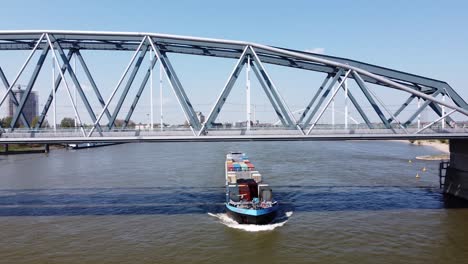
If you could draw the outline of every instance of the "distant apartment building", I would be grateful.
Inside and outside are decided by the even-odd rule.
[[[27,121],[31,124],[33,119],[37,116],[38,116],[38,96],[36,92],[32,91],[29,96],[26,102],[22,112],[23,112]],[[10,98],[8,106],[8,112],[9,116],[14,116],[15,113],[17,109],[17,107],[14,103],[12,96],[10,96]],[[25,94],[25,90],[21,90],[21,88],[19,85],[18,89],[12,90],[12,91],[18,102],[19,104]],[[20,125],[24,125],[21,120],[22,119],[19,119],[18,124]]]

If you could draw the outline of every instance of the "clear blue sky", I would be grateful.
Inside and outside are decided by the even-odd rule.
[[[53,29],[154,32],[250,41],[301,50],[321,48],[326,54],[351,58],[446,81],[467,99],[466,74],[468,63],[468,1],[357,1],[183,1],[80,1],[3,1],[1,5],[0,30],[28,29]],[[227,75],[219,76],[222,85]]]

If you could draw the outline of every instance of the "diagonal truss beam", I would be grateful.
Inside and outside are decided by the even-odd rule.
[[[93,133],[97,125],[100,121],[105,112],[108,108],[110,103],[114,97],[118,89],[123,81],[129,70],[139,52],[146,41],[147,37],[145,36],[144,36],[141,41],[139,45],[135,51],[129,63],[120,78],[117,84],[111,94],[104,107],[99,115],[97,119],[94,123],[91,129],[87,135],[87,137],[90,137]]]
[[[450,85],[446,84],[445,85],[444,87],[441,87],[445,92],[452,100],[456,105],[460,107],[468,110],[468,105],[458,93],[457,94]]]
[[[199,135],[203,134],[207,128],[209,128],[214,120],[216,119],[230,92],[242,69],[246,62],[246,60],[249,61],[251,68],[256,76],[259,82],[272,105],[281,122],[282,122],[284,126],[290,126],[293,124],[288,124],[284,117],[284,113],[280,109],[275,99],[271,88],[264,82],[268,81],[260,73],[260,72],[252,61],[246,58],[253,55],[251,49],[250,51],[250,46],[246,46],[243,52],[238,60],[223,89],[217,100],[214,105],[206,121],[203,125],[198,134]]]
[[[9,95],[14,86],[25,69],[32,57],[35,53],[39,46],[42,42],[46,34],[44,33],[43,33],[36,43],[34,47],[28,56],[26,60],[23,64],[13,81],[10,85],[6,92],[0,101],[0,107],[2,106],[5,100]]]
[[[61,75],[64,82],[69,99],[73,108],[74,112],[79,124],[80,129],[84,137],[86,134],[79,113],[75,104],[68,85],[67,81],[63,72],[59,70],[59,74]],[[61,68],[59,61],[54,49],[50,36],[46,34],[48,45],[52,51],[52,57],[55,63],[57,68]]]
[[[439,117],[443,115],[443,112],[441,107],[437,104],[433,102],[431,102],[430,101],[429,106]],[[446,116],[445,121],[448,125],[452,126],[451,123],[455,121],[449,116]],[[428,101],[424,99],[422,99],[425,101]]]
[[[43,49],[34,69],[31,77],[23,94],[19,104],[13,116],[10,126],[11,130],[13,131],[15,126],[18,121],[19,118],[30,95],[38,76],[41,69],[47,56],[49,49],[48,45],[47,47],[46,45]]]
[[[390,124],[385,116],[373,98],[368,89],[366,85],[361,77],[357,72],[353,71],[352,76],[353,74],[354,79],[369,102],[387,129],[392,129],[391,125]]]
[[[81,54],[81,53],[78,48],[75,52],[75,55],[78,59],[84,71],[84,72],[88,79],[93,90],[94,91],[101,106],[102,107],[104,108],[105,104],[105,102],[94,80],[84,59]],[[109,121],[111,119],[111,115],[108,109],[106,109],[105,114]],[[70,60],[70,59],[71,58],[67,59]]]
[[[52,90],[44,106],[40,116],[39,117],[38,121],[35,127],[35,129],[39,129],[41,127],[45,120],[45,118],[54,99],[54,91]],[[55,89],[55,93],[57,91],[62,79],[62,75],[60,73],[55,80],[53,89]],[[70,60],[75,52],[73,50],[69,50],[68,54],[67,55],[67,59]],[[63,75],[67,69],[66,65],[64,63],[60,69]]]
[[[435,103],[433,102],[432,101],[429,105],[429,107],[433,109],[433,110],[439,117],[443,115],[443,112],[441,107]],[[453,120],[449,117],[446,118],[451,120]]]
[[[267,73],[265,68],[262,63],[260,59],[252,48],[249,45],[249,49],[253,56],[254,56],[253,63],[257,68],[260,74],[259,78],[257,79],[264,81],[266,85],[268,93],[271,94],[273,99],[272,104],[274,104],[274,103],[278,106],[282,116],[286,122],[287,126],[291,127],[295,126],[295,122],[292,121],[291,118],[286,109],[286,106],[281,101],[277,90],[274,84],[271,79]]]
[[[328,82],[331,79],[332,75],[330,74],[328,74],[326,78],[324,80],[319,88],[310,102],[301,115],[299,120],[298,120],[297,124],[300,124],[307,115],[309,111],[314,104],[319,95],[320,95]]]
[[[274,98],[276,103],[281,111],[285,120],[288,124],[289,127],[294,128],[294,127],[301,132],[302,135],[304,132],[300,126],[297,123],[293,115],[281,96],[278,91],[275,85],[264,67],[262,62],[258,56],[253,48],[250,45],[249,48],[254,58],[253,62],[258,68],[262,77]]]
[[[400,107],[394,114],[395,118],[396,117],[411,103],[416,96],[413,93]],[[388,121],[391,123],[393,120],[393,118],[390,118]]]
[[[10,87],[10,85],[1,67],[0,68],[0,78],[2,81],[5,87],[5,89],[9,89],[7,88]],[[18,108],[19,104],[19,103],[16,97],[12,91],[10,89],[10,99],[15,106],[16,107]],[[30,128],[30,125],[23,112],[21,112],[21,121],[26,127]],[[0,126],[1,128],[1,123]]]
[[[360,106],[358,102],[350,91],[348,89],[348,95],[352,103],[363,119],[368,127],[371,129],[375,128],[374,127],[372,123],[366,114]]]
[[[433,102],[429,104],[429,105],[438,116],[442,116],[443,114],[442,108],[437,104]],[[446,124],[449,124],[447,125],[452,126],[451,123],[455,121],[448,115],[445,119]]]
[[[455,109],[445,114],[440,116],[439,118],[428,124],[413,134],[417,134],[425,130],[430,127],[434,124],[440,121],[445,118],[446,118],[455,112],[457,111]]]
[[[333,93],[332,95],[326,103],[324,107],[323,107],[321,111],[316,118],[307,132],[306,135],[309,135],[312,130],[318,122],[326,110],[337,94],[339,90],[340,89],[336,89]],[[348,70],[341,81],[340,82],[338,86],[341,87],[344,83],[345,81],[348,77],[352,70]]]
[[[276,114],[284,127],[287,127],[288,125],[287,121],[285,120],[284,113],[282,113],[274,99],[267,85],[263,79],[259,71],[255,65],[256,64],[251,64],[251,68],[256,76],[259,83],[267,96],[268,99],[272,105]]]
[[[384,109],[396,122],[400,127],[402,129],[408,134],[409,133],[399,120],[389,111],[382,100],[371,90],[368,91],[373,95],[373,96],[380,104]],[[397,133],[393,127],[391,127],[391,129],[395,134]]]
[[[443,115],[443,113],[441,107],[437,104],[431,101],[426,100],[428,99],[422,99],[428,104],[424,103],[422,107],[419,108],[415,114],[414,113],[411,120],[408,124],[408,120],[404,125],[406,126],[410,125],[415,118],[428,106],[436,113],[439,117]],[[405,103],[399,108],[397,112],[395,112],[395,117],[405,108],[406,108],[411,101],[417,96],[415,95],[411,95]],[[449,115],[447,116],[446,117],[445,121],[450,127],[453,120]],[[438,94],[442,92],[438,90],[432,94],[435,98]],[[389,122],[390,122],[394,119],[390,117]]]
[[[243,51],[235,66],[221,92],[211,110],[205,122],[202,127],[198,133],[199,136],[204,133],[206,129],[211,127],[213,122],[215,121],[219,114],[221,110],[237,79],[246,62],[246,57],[248,52],[248,47],[246,46]]]
[[[151,70],[153,69],[156,64],[157,60],[158,61],[156,56],[154,54],[152,60],[152,61],[150,66],[149,66],[147,71],[142,81],[139,89],[136,95],[124,121],[123,128],[123,129],[127,127],[131,117],[142,94],[146,85],[151,74]]]
[[[349,88],[347,90],[348,96],[350,100],[369,128],[372,129],[374,128],[373,124],[370,121],[365,112],[360,106],[358,102],[355,98],[351,92]],[[341,76],[339,79],[340,83],[342,83],[341,88],[346,91],[346,89],[344,86],[344,82],[342,82]]]
[[[115,121],[120,111],[123,104],[130,89],[144,59],[148,50],[148,44],[145,43],[142,48],[135,64],[132,71],[121,95],[114,111],[109,122],[108,127],[110,131],[113,127]]]
[[[149,36],[148,38],[152,48],[163,67],[167,78],[170,84],[183,111],[187,121],[188,122],[193,134],[196,135],[196,130],[200,130],[201,125],[194,110],[192,105],[189,100],[169,60],[166,53],[159,50],[158,46],[154,44],[153,40]]]
[[[324,92],[319,100],[318,104],[315,107],[311,113],[308,117],[304,122],[302,126],[303,129],[305,129],[309,124],[312,119],[315,115],[326,98],[340,77],[344,72],[344,70],[340,68],[335,75],[332,80],[329,84],[327,88]]]
[[[417,109],[413,115],[402,125],[407,126],[412,123],[413,120],[429,105],[433,103],[432,101],[428,100],[427,100],[423,98],[425,101],[418,110]],[[435,97],[441,93],[441,92],[442,91],[438,90],[432,94],[432,97]],[[439,116],[441,115],[440,113]]]
[[[81,98],[88,113],[91,118],[92,122],[96,122],[96,117],[92,108],[87,98],[75,73],[75,69],[72,68],[68,59],[59,42],[60,41],[57,41],[53,35],[48,35],[51,40],[55,45],[58,52],[64,64],[68,70],[69,71],[67,71]],[[102,130],[99,124],[98,123],[97,127],[100,132],[102,132]]]

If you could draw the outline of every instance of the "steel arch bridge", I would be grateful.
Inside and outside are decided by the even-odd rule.
[[[75,31],[35,30],[31,31],[0,31],[0,51],[17,50],[31,51],[15,76],[7,77],[1,67],[10,66],[0,60],[0,81],[5,89],[0,101],[0,107],[10,99],[16,107],[10,123],[1,128],[0,143],[57,142],[101,142],[223,140],[289,140],[344,139],[443,138],[468,137],[468,130],[456,123],[451,117],[455,113],[468,117],[468,103],[446,82],[349,59],[247,42],[150,33]],[[187,131],[146,132],[124,131],[114,125],[130,89],[136,86],[138,90],[124,121],[123,128],[127,126],[150,77],[151,71],[158,61],[161,65],[189,126]],[[198,119],[196,111],[187,95],[169,58],[170,53],[185,54],[236,59],[234,67],[205,121]],[[247,130],[219,130],[214,128],[215,122],[244,66],[247,73],[253,72],[274,109],[283,128],[271,130],[251,129],[247,121]],[[281,95],[266,68],[265,63],[323,73],[325,77],[300,116],[296,118]],[[132,51],[133,55],[109,97],[104,99],[80,50]],[[366,125],[366,129],[335,129],[331,130],[317,129],[317,124],[340,89],[344,91]],[[52,58],[59,72],[36,125],[32,126],[25,116],[24,110],[47,56]],[[57,90],[63,82],[81,132],[51,131],[43,128]],[[376,85],[385,89],[393,89],[405,92],[409,98],[394,113],[385,108],[385,102],[377,97],[367,85]],[[100,109],[93,109],[79,79],[71,65],[73,55],[78,59],[100,105]],[[371,121],[367,113],[345,84],[346,79],[353,80],[380,120],[380,124]],[[76,103],[72,99],[69,84],[70,79],[76,89],[93,124],[88,128],[83,125]],[[13,89],[29,64],[33,66],[32,71],[22,97],[16,99]],[[410,127],[414,120],[426,109],[430,109],[437,115],[436,119],[419,128]],[[404,120],[400,120],[399,115],[415,99],[423,100],[423,104]],[[144,77],[139,85],[133,83],[147,55],[151,62],[149,68],[144,70]],[[433,126],[441,121],[448,125],[442,129]],[[16,129],[17,122],[21,122],[27,129]],[[36,52],[40,54],[36,62],[31,61]],[[440,95],[448,97],[448,101],[437,99]],[[110,103],[116,103],[115,109],[110,109]],[[246,86],[251,86],[249,78]]]

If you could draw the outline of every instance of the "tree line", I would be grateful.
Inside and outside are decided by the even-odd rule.
[[[73,118],[68,117],[64,117],[58,125],[59,127],[64,128],[74,128],[75,126],[75,119]],[[12,120],[12,116],[5,116],[7,117],[0,118],[0,123],[1,127],[5,128],[9,128],[11,124]],[[123,127],[125,121],[121,119],[116,119],[114,122],[114,127]],[[39,121],[39,117],[37,116],[35,117],[34,117],[30,124],[31,127],[35,127]],[[135,123],[134,121],[130,120],[127,125],[128,128],[134,128],[136,124]],[[23,125],[21,121],[18,121],[15,126],[15,128],[25,128],[24,123]],[[43,128],[49,128],[51,127],[46,119],[41,126]],[[91,125],[84,124],[82,125],[86,127]]]

